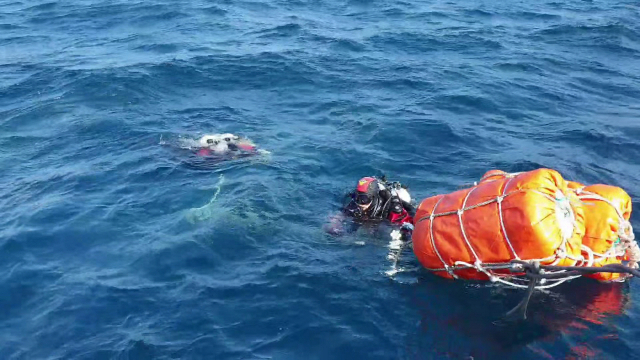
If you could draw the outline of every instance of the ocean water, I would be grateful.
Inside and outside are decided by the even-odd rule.
[[[296,0],[2,1],[0,10],[0,359],[467,359],[631,359],[640,357],[640,286],[636,278],[625,284],[602,284],[578,279],[547,293],[534,293],[526,322],[495,322],[521,299],[522,292],[487,285],[439,279],[423,270],[409,249],[402,254],[399,273],[390,277],[388,229],[330,238],[321,228],[338,209],[343,195],[362,175],[384,175],[407,184],[416,200],[454,190],[477,179],[487,170],[521,171],[550,166],[570,180],[621,186],[634,198],[634,209],[640,209],[640,4],[633,0],[501,1]],[[179,140],[215,131],[247,135],[271,155],[202,165],[174,146]],[[640,230],[640,219],[634,211],[631,223]]]

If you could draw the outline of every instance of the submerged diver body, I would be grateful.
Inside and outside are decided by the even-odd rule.
[[[255,144],[249,140],[230,133],[225,133],[223,134],[217,134],[205,135],[199,139],[198,144],[199,142],[200,147],[197,152],[197,155],[202,157],[213,156],[222,156],[235,155],[239,153],[243,153],[252,154],[258,152]]]
[[[195,139],[189,138],[180,138],[174,143],[161,140],[160,145],[167,145],[177,151],[183,163],[190,168],[207,170],[216,168],[220,164],[228,161],[254,157],[265,160],[264,156],[268,156],[270,152],[260,148],[249,138],[229,133],[215,133],[213,134],[207,134]]]

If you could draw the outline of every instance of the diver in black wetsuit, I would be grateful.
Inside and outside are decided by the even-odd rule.
[[[403,185],[397,182],[388,182],[384,179],[378,179],[374,177],[364,177],[359,180],[355,190],[348,194],[350,200],[343,208],[340,214],[331,219],[327,232],[336,235],[354,231],[362,224],[369,223],[380,223],[386,221],[393,225],[400,226],[401,239],[406,240],[410,238],[413,227],[413,217],[415,210],[411,204],[411,199],[409,193]],[[348,217],[353,220],[348,224],[344,224]]]

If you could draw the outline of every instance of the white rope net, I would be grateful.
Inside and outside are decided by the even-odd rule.
[[[431,245],[443,266],[442,268],[427,268],[427,270],[436,272],[445,271],[455,279],[459,278],[454,272],[458,270],[473,269],[486,275],[490,281],[517,288],[527,288],[528,279],[512,275],[525,272],[523,264],[510,262],[502,263],[485,263],[481,260],[468,237],[463,224],[462,215],[467,211],[494,203],[498,203],[498,212],[505,241],[514,260],[523,261],[530,264],[550,263],[548,265],[556,265],[565,259],[574,260],[577,267],[590,267],[610,258],[619,258],[627,254],[632,267],[637,268],[637,263],[640,259],[640,249],[636,241],[631,224],[625,219],[619,209],[609,200],[597,194],[579,189],[568,189],[575,193],[579,200],[593,200],[606,202],[616,210],[619,223],[619,240],[604,254],[594,252],[590,247],[581,244],[581,255],[577,257],[571,256],[567,250],[567,245],[574,232],[576,223],[575,216],[568,197],[559,190],[555,198],[533,189],[520,189],[505,193],[512,179],[521,173],[502,174],[509,178],[500,195],[495,198],[470,206],[466,206],[467,200],[476,188],[472,188],[467,194],[460,209],[446,212],[437,213],[438,206],[444,197],[440,198],[435,204],[430,214],[417,221],[429,220],[429,228]],[[503,200],[508,196],[527,191],[535,192],[548,198],[556,204],[556,213],[562,236],[562,242],[553,255],[546,258],[532,259],[522,259],[515,250],[505,226],[502,205]],[[433,224],[438,217],[457,215],[464,240],[475,260],[472,264],[462,261],[455,261],[453,266],[447,264],[437,247],[434,239]],[[556,271],[547,271],[546,274],[558,274],[567,273],[567,277],[560,277],[552,279],[541,279],[540,284],[534,287],[537,289],[548,289],[559,285],[569,280],[577,278],[582,275],[570,275],[565,269]],[[510,270],[511,274],[496,273],[495,270]],[[623,281],[627,276],[620,276],[616,281]],[[541,274],[545,274],[545,270],[540,270]],[[487,175],[491,177],[496,175]]]

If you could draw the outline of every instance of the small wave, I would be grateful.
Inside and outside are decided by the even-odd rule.
[[[559,9],[564,7],[565,5],[565,3],[564,2],[550,1],[552,2],[548,2],[544,5],[547,5],[553,8],[557,8]]]
[[[368,7],[378,2],[375,0],[347,0],[347,4],[348,6],[361,7]]]
[[[592,154],[596,154],[603,159],[634,159],[640,157],[640,145],[635,141],[613,136],[597,130],[584,128],[586,129],[575,128],[566,130],[556,135],[549,140],[552,141],[567,143],[577,147],[582,150]],[[611,172],[608,168],[602,167],[599,172]],[[597,160],[593,162],[592,166],[598,165]]]
[[[52,38],[46,35],[19,35],[17,36],[5,37],[2,41],[4,46],[8,45],[27,44],[42,43],[46,43],[50,42]]]
[[[406,16],[407,14],[403,9],[396,7],[391,7],[393,8],[388,8],[383,10],[382,13],[385,17],[393,18],[394,17],[402,18]]]
[[[408,14],[407,15],[408,18],[414,20],[428,20],[428,21],[437,19],[440,20],[447,19],[451,18],[451,14],[446,12],[436,11],[428,11],[426,12],[419,12]]]
[[[341,52],[360,52],[365,50],[366,46],[362,43],[356,40],[347,38],[340,38],[329,35],[318,34],[312,32],[304,36],[306,40],[308,40],[318,44],[327,45],[333,50]]]
[[[434,90],[435,88],[434,84],[430,81],[429,81],[415,77],[413,78],[409,77],[400,78],[382,79],[375,81],[369,82],[380,86],[385,89],[394,89],[396,90],[407,89],[430,92]]]
[[[479,9],[474,9],[472,10],[465,10],[464,9],[463,14],[467,16],[474,17],[489,18],[494,16],[495,14],[491,12]]]
[[[15,30],[24,29],[25,27],[21,25],[10,24],[6,23],[2,23],[1,25],[0,23],[0,30],[8,30],[6,31]],[[7,40],[2,40],[5,41]]]
[[[103,357],[125,358],[129,359],[140,358],[155,358],[162,348],[149,340],[137,339],[139,340],[128,340],[119,345],[125,347],[119,351],[112,350],[110,351],[106,350],[96,351],[93,356]]]
[[[158,4],[141,3],[132,4],[126,3],[111,3],[105,4],[97,3],[87,6],[74,6],[56,7],[50,13],[38,12],[34,13],[27,21],[35,24],[59,25],[64,27],[68,32],[70,28],[84,31],[89,28],[96,29],[102,29],[111,28],[128,22],[136,26],[143,25],[148,25],[153,22],[173,20],[189,17],[187,14],[176,10],[170,6]]]
[[[135,50],[149,51],[161,54],[172,53],[179,51],[181,45],[177,44],[147,44],[136,47]]]
[[[253,34],[258,35],[258,38],[283,38],[295,36],[299,34],[302,29],[300,25],[293,23],[277,26],[273,28],[261,30],[249,34]]]
[[[0,122],[7,130],[18,131],[33,131],[43,126],[43,122],[51,126],[68,110],[57,103],[57,95],[52,98],[47,97],[40,100],[27,106],[19,106],[11,110],[0,113],[4,117]],[[48,130],[43,129],[41,133],[48,133]]]
[[[228,11],[219,7],[215,6],[208,6],[210,7],[202,8],[201,10],[206,13],[210,15],[222,16],[227,14],[229,12]]]
[[[513,72],[526,73],[531,73],[540,75],[545,74],[543,70],[535,65],[530,63],[518,62],[506,62],[502,63],[499,63],[494,66],[503,71]]]
[[[146,23],[150,25],[155,25],[159,21],[166,21],[189,17],[190,16],[182,12],[176,11],[168,11],[162,13],[151,15],[145,15],[138,17],[135,21],[135,23],[141,22],[142,23]]]
[[[239,116],[243,113],[238,109],[228,106],[221,106],[219,107],[193,107],[180,110],[174,112],[178,115],[183,116],[193,116],[200,117],[204,115],[207,117],[211,116],[215,117],[234,116]]]
[[[588,71],[593,72],[600,75],[608,76],[612,79],[627,78],[632,78],[633,76],[620,70],[610,67],[610,65],[599,61],[583,61],[582,66],[584,70]]]
[[[465,52],[476,51],[492,51],[503,48],[500,42],[468,33],[440,36],[428,35],[420,33],[387,33],[380,35],[376,35],[367,39],[379,48],[387,50],[390,48],[397,49],[407,53],[419,52],[419,53],[440,51],[444,50],[449,51],[461,51]]]
[[[15,6],[19,6],[26,5],[21,1],[8,1],[4,3],[1,5],[5,8]]]
[[[35,25],[65,24],[67,20],[73,19],[73,11],[67,8],[60,9],[56,6],[47,7],[43,9],[34,11],[28,18],[28,22]]]
[[[470,108],[475,113],[495,113],[497,114],[502,113],[500,107],[487,97],[471,95],[439,95],[434,98],[434,105],[444,109],[452,110],[459,113],[468,113]]]
[[[366,39],[376,47],[381,49],[392,48],[400,49],[405,52],[419,51],[420,52],[430,52],[445,48],[449,44],[433,36],[429,36],[425,34],[417,33],[384,33],[379,35],[375,35]]]
[[[51,10],[57,7],[59,3],[55,2],[47,2],[49,3],[45,3],[29,7],[23,10],[26,11],[46,11]]]
[[[250,10],[259,11],[265,11],[274,10],[277,8],[267,2],[257,1],[248,1],[244,0],[246,1],[241,1],[235,3],[240,7],[243,8]]]
[[[557,21],[562,20],[562,16],[554,14],[545,13],[531,12],[527,11],[523,11],[521,12],[517,12],[511,15],[512,17],[528,20],[550,20]]]
[[[640,41],[640,34],[626,26],[621,24],[608,24],[606,25],[559,25],[537,31],[536,34],[543,37],[564,38],[575,38],[575,36],[585,36],[585,39],[591,41],[598,41],[593,38],[594,35],[600,35],[608,37],[619,36],[624,36],[633,41]]]
[[[366,46],[363,44],[357,41],[349,39],[335,39],[331,44],[331,48],[338,51],[355,52],[362,52],[366,50]]]
[[[517,160],[515,161],[497,161],[491,164],[490,168],[500,169],[509,173],[530,171],[542,168],[545,168],[549,166],[548,164],[544,164],[528,160]]]
[[[221,55],[199,56],[187,61],[176,61],[153,66],[152,71],[155,75],[154,80],[175,86],[183,86],[190,88],[197,86],[215,89],[229,89],[279,87],[302,87],[316,84],[316,80],[320,80],[320,72],[301,59],[291,59],[281,53],[263,52],[262,53],[236,56],[230,55]],[[228,74],[234,74],[236,77],[229,77]],[[243,81],[237,81],[239,77]]]
[[[640,99],[640,90],[630,84],[618,84],[591,78],[579,77],[571,86],[587,93],[598,95],[607,99],[612,99],[627,98],[627,101],[633,101],[633,99]]]
[[[636,44],[626,44],[620,43],[618,40],[608,41],[594,42],[596,43],[591,45],[585,44],[585,47],[594,49],[595,50],[599,50],[602,52],[609,52],[615,54],[622,55],[622,56],[626,55],[634,58],[640,55],[640,43]]]

